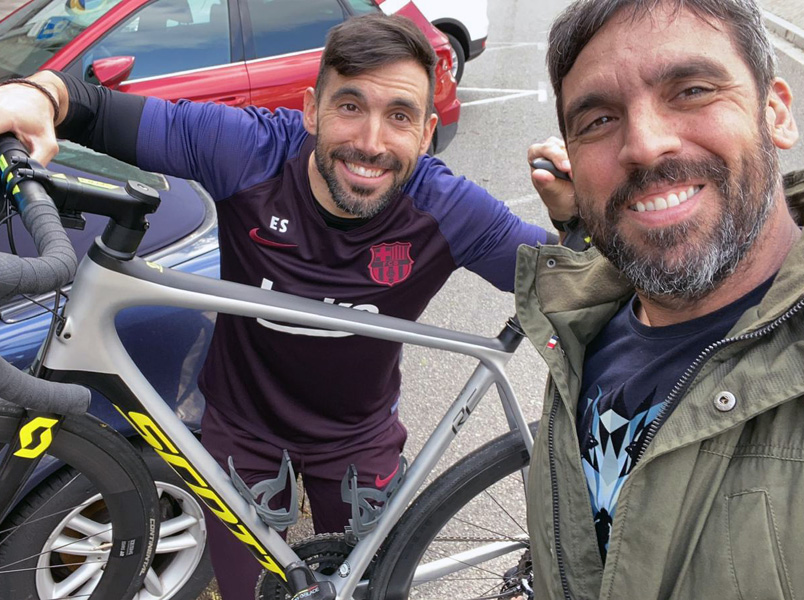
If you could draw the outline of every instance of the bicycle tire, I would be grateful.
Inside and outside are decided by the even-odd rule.
[[[56,434],[43,460],[55,459],[66,465],[38,485],[25,498],[39,494],[50,509],[33,514],[28,503],[20,501],[0,526],[0,598],[19,600],[50,600],[54,598],[80,598],[84,600],[130,600],[140,589],[154,553],[159,529],[159,502],[153,482],[141,457],[122,436],[93,416],[67,417]],[[54,526],[69,517],[71,525],[86,517],[86,511],[92,511],[92,525],[111,525],[111,531],[98,529],[96,535],[83,534],[74,529],[64,528],[67,539],[76,538],[70,557],[85,551],[73,550],[88,540],[84,561],[66,562],[61,558],[69,552],[58,552],[61,542],[38,550],[36,555],[28,555],[25,546],[45,532],[54,532]],[[88,505],[59,507],[59,493],[46,497],[55,490],[61,490],[65,484],[100,493],[100,500]],[[15,436],[21,414],[19,409],[0,407],[0,445],[5,445]],[[43,585],[36,575],[42,570],[56,586],[45,595]],[[91,572],[91,577],[77,584]]]
[[[525,520],[524,486],[520,471],[530,461],[520,434],[512,432],[490,442],[468,455],[437,478],[408,508],[379,551],[373,577],[370,581],[368,597],[372,600],[440,599],[447,598],[509,598],[517,595],[511,582],[517,577],[528,577],[519,566],[530,559]],[[479,565],[469,566],[444,578],[412,587],[413,574],[420,563],[443,558],[495,541],[511,542],[511,552]],[[501,514],[476,514],[486,510],[483,506],[496,506],[503,515],[499,525],[504,531],[493,531],[492,524]],[[494,491],[503,493],[503,498],[491,498]],[[531,429],[534,434],[539,423],[531,423]],[[517,519],[510,514],[509,510],[517,510]],[[506,585],[510,586],[507,593],[500,592]],[[467,537],[466,532],[481,533]],[[480,522],[468,522],[470,516]],[[476,538],[469,541],[458,538]]]

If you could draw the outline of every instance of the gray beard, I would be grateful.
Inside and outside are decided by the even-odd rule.
[[[669,300],[696,301],[708,295],[733,273],[745,258],[759,236],[773,208],[779,183],[778,160],[770,135],[763,126],[761,133],[760,156],[743,157],[741,176],[736,181],[731,171],[720,158],[697,162],[669,159],[654,168],[632,172],[627,182],[613,194],[607,205],[605,219],[592,219],[587,223],[594,245],[634,286],[640,293],[648,297],[663,297]],[[716,226],[708,237],[685,249],[683,256],[668,260],[667,250],[682,247],[691,234],[701,229],[700,223],[690,222],[650,232],[641,242],[650,248],[647,252],[625,240],[617,227],[624,206],[628,206],[635,194],[655,183],[681,181],[696,177],[704,177],[718,188],[722,201],[722,209]],[[584,200],[578,197],[579,206],[584,206]]]

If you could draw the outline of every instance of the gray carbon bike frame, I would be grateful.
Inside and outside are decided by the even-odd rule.
[[[367,583],[359,578],[432,469],[492,384],[496,384],[510,428],[519,431],[530,454],[534,440],[504,368],[521,338],[511,343],[386,316],[363,312],[264,289],[178,272],[140,259],[118,260],[102,249],[99,239],[79,267],[66,308],[64,326],[56,332],[45,357],[40,357],[49,379],[87,383],[102,390],[135,428],[177,472],[234,534],[254,553],[263,566],[284,578],[287,567],[300,559],[276,531],[265,525],[232,484],[229,477],[159,396],[133,362],[120,341],[113,322],[120,310],[136,306],[159,305],[218,312],[351,333],[389,341],[418,345],[471,356],[480,362],[409,468],[401,486],[390,499],[374,530],[359,540],[339,573],[316,578],[332,580],[339,600],[364,597]],[[442,559],[418,568],[413,583],[426,582],[525,546],[524,541],[496,542],[449,559]]]

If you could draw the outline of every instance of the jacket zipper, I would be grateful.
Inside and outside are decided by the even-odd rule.
[[[559,521],[559,499],[557,473],[555,461],[554,432],[554,427],[556,415],[561,401],[557,388],[554,394],[554,403],[550,413],[548,427],[548,442],[550,469],[552,499],[553,507],[553,521],[554,535],[555,555],[558,566],[563,594],[565,600],[572,600],[569,590],[569,588],[560,540]]]
[[[753,332],[735,337],[722,339],[707,346],[696,358],[676,383],[663,403],[659,412],[650,425],[632,467],[632,470],[642,458],[652,440],[677,403],[682,392],[686,391],[691,381],[692,377],[698,373],[711,353],[729,344],[758,338],[767,335],[804,308],[804,299],[801,299],[785,313],[772,322]]]
[[[795,315],[804,308],[804,297],[777,319],[752,333],[730,338],[725,338],[706,347],[696,358],[677,382],[664,402],[657,416],[650,425],[639,453],[634,462],[634,467],[642,458],[647,448],[675,404],[680,393],[686,389],[691,379],[700,369],[709,355],[716,350],[729,344],[758,338],[768,334]],[[548,447],[553,508],[553,521],[555,552],[564,599],[572,600],[569,589],[560,538],[558,481],[555,457],[554,428],[556,415],[561,401],[557,388],[554,393],[554,403],[550,413],[548,427]]]

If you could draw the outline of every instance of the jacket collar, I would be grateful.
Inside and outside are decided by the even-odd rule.
[[[547,363],[554,381],[570,412],[574,416],[579,392],[585,347],[633,294],[633,288],[612,265],[595,250],[579,253],[558,246],[524,247],[519,250],[517,266],[516,299],[518,317],[529,338]],[[680,441],[676,427],[683,427],[687,443],[712,434],[714,429],[729,428],[803,391],[796,389],[783,394],[757,394],[749,388],[766,385],[757,376],[751,380],[740,380],[740,389],[752,396],[752,402],[742,410],[721,415],[705,428],[702,421],[710,416],[712,405],[710,396],[719,390],[698,389],[676,409],[673,419],[662,427],[649,452],[653,454],[661,450],[660,438],[672,436],[676,443]],[[801,265],[804,261],[804,236],[791,250],[769,290],[759,305],[750,309],[738,320],[728,337],[744,336],[758,331],[779,319],[804,297],[804,283],[801,276]],[[726,365],[741,348],[739,343],[716,353],[718,360],[701,373],[707,373],[721,365]],[[686,413],[697,409],[700,413],[694,418]],[[558,343],[551,344],[552,335],[558,335]]]

